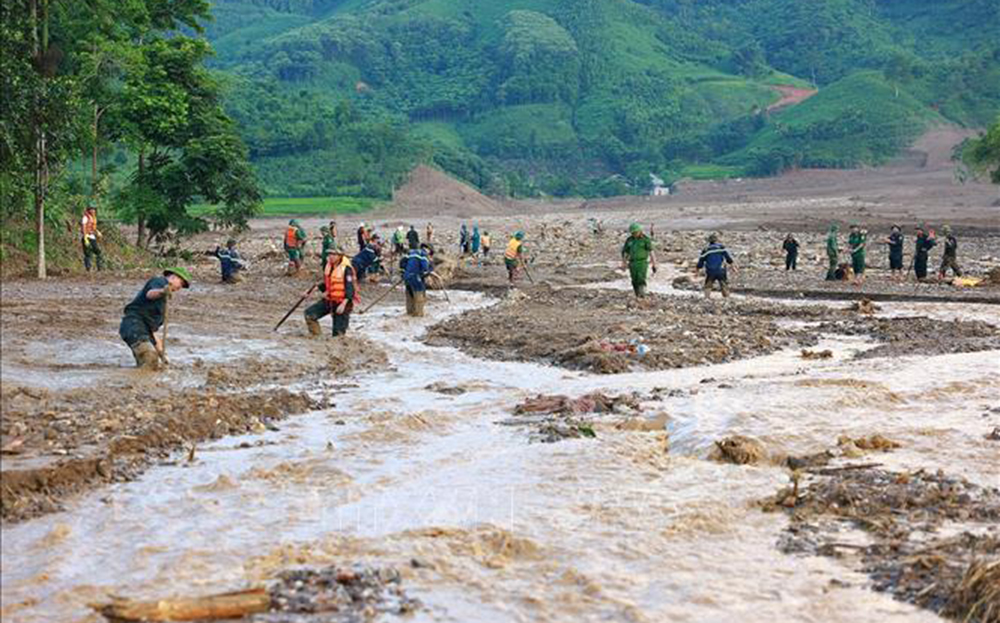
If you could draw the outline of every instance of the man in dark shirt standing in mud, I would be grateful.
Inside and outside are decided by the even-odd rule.
[[[883,242],[888,245],[889,251],[889,260],[890,270],[893,276],[898,279],[902,277],[904,268],[903,263],[903,256],[904,238],[898,225],[893,225],[889,236]]]
[[[173,292],[190,287],[191,277],[187,270],[180,268],[167,268],[161,276],[151,278],[136,296],[124,309],[124,315],[120,325],[119,334],[132,351],[137,367],[149,370],[160,369],[161,359],[165,361],[164,343],[160,337],[155,334],[165,322],[167,310],[167,302]]]
[[[923,226],[919,226],[916,230],[915,251],[913,264],[916,277],[921,282],[926,279],[928,266],[929,252],[937,243],[932,231],[930,234],[926,233]]]
[[[733,265],[735,271],[733,259],[724,245],[720,244],[718,234],[713,233],[708,238],[708,246],[701,252],[697,265],[698,270],[704,268],[706,275],[704,286],[704,293],[706,297],[710,297],[714,282],[718,282],[724,299],[729,296],[727,265]]]

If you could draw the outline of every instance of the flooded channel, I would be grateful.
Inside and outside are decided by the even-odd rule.
[[[150,470],[138,480],[98,490],[70,504],[67,510],[2,529],[3,621],[101,621],[86,605],[112,594],[141,598],[231,590],[255,584],[292,565],[369,560],[401,568],[409,592],[425,605],[414,620],[447,621],[773,621],[938,621],[938,616],[867,589],[865,576],[830,558],[783,555],[775,546],[786,520],[759,512],[754,503],[789,482],[788,472],[776,463],[741,467],[706,460],[715,441],[733,433],[752,436],[777,455],[816,452],[835,446],[838,436],[880,433],[902,444],[899,450],[876,458],[889,469],[943,469],[981,484],[1000,485],[1000,446],[984,439],[984,412],[1000,403],[1000,356],[997,352],[855,360],[852,355],[873,345],[862,337],[826,336],[817,347],[834,353],[829,360],[805,361],[793,350],[739,362],[667,371],[595,376],[542,365],[478,360],[451,348],[426,346],[418,338],[447,308],[438,299],[432,318],[413,321],[396,306],[353,320],[353,329],[377,341],[389,352],[389,365],[380,372],[303,387],[319,395],[334,394],[336,407],[286,420],[276,432],[224,439]],[[537,394],[578,395],[593,391],[656,395],[643,403],[644,417],[666,421],[664,431],[640,432],[598,426],[596,438],[534,444],[522,427],[504,425],[516,403]],[[885,314],[964,314],[968,306],[884,304]],[[451,314],[493,303],[478,293],[451,292]],[[974,314],[996,321],[995,311],[985,306]]]

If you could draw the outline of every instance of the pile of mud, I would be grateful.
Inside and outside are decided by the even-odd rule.
[[[858,566],[872,578],[874,590],[889,592],[898,599],[962,621],[992,623],[1000,621],[1000,524],[1000,489],[983,487],[939,472],[896,473],[868,466],[847,467],[827,470],[806,488],[790,487],[761,503],[766,511],[787,513],[792,521],[779,545],[784,552],[839,557],[856,556]],[[861,545],[845,541],[848,527],[863,531],[871,544]]]
[[[651,297],[637,305],[631,294],[625,292],[567,288],[556,290],[541,286],[515,292],[496,306],[466,313],[434,326],[426,338],[430,344],[455,345],[467,353],[486,358],[547,363],[571,369],[607,374],[639,370],[658,370],[726,362],[767,354],[789,346],[811,346],[817,341],[811,332],[781,327],[774,320],[794,315],[813,317],[811,309],[789,310],[764,303],[731,301],[724,305],[702,299]]]
[[[466,218],[481,215],[497,215],[504,211],[502,205],[487,197],[472,187],[426,165],[420,165],[412,171],[407,182],[394,192],[394,200],[389,210],[412,216],[439,216],[445,214]]]
[[[137,476],[145,467],[179,449],[188,448],[193,460],[193,444],[229,435],[263,431],[274,428],[274,422],[290,415],[307,412],[321,406],[306,394],[291,392],[283,388],[229,394],[210,389],[158,393],[142,389],[119,389],[113,392],[84,392],[54,393],[21,388],[3,392],[2,444],[4,456],[0,507],[4,521],[16,521],[59,509],[60,500],[95,483],[129,480]]]
[[[851,319],[821,324],[818,331],[850,335],[867,335],[880,343],[878,347],[859,353],[858,358],[891,357],[918,354],[924,356],[973,352],[1000,349],[1000,328],[984,322],[955,320],[950,322],[920,317],[904,317],[886,318],[859,317]]]

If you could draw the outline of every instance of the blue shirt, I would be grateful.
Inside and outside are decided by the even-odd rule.
[[[360,274],[374,264],[377,258],[377,253],[371,245],[366,245],[359,253],[352,258],[352,264],[356,271]]]
[[[697,263],[697,269],[705,268],[707,274],[712,275],[725,274],[725,264],[732,264],[733,260],[729,253],[721,243],[710,243],[702,252]]]
[[[412,250],[400,260],[400,268],[404,271],[403,278],[407,285],[412,289],[416,291],[421,291],[425,290],[424,278],[434,269],[425,251],[421,250]]]

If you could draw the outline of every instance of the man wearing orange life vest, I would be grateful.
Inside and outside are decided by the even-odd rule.
[[[301,227],[299,223],[295,218],[289,221],[284,240],[284,249],[289,257],[288,273],[289,275],[297,273],[301,269],[303,256],[303,248],[306,242],[306,233]]]
[[[321,334],[319,319],[332,314],[332,335],[336,337],[348,333],[350,315],[354,306],[360,302],[357,292],[355,271],[350,260],[341,248],[337,246],[330,254],[324,270],[324,281],[318,286],[324,297],[306,309],[304,313],[307,327],[310,334],[316,336]]]
[[[81,234],[84,258],[84,264],[85,268],[89,273],[92,263],[92,257],[96,258],[96,267],[99,272],[103,269],[103,260],[101,251],[98,242],[102,235],[97,226],[96,203],[90,202],[83,215],[81,222]]]
[[[523,242],[525,235],[523,231],[517,231],[508,243],[504,258],[506,267],[508,272],[508,280],[512,286],[519,269],[523,262],[524,247]]]

